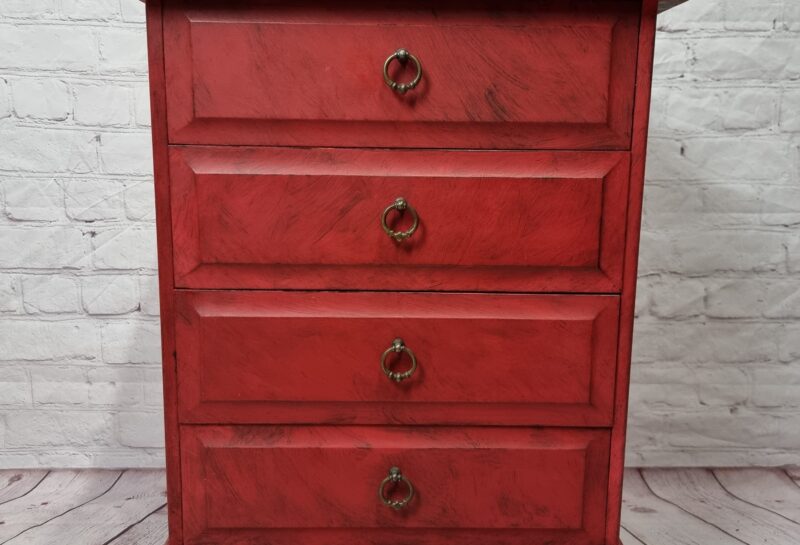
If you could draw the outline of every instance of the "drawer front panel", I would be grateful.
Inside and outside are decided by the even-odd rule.
[[[608,431],[485,428],[263,427],[187,427],[182,428],[185,538],[188,544],[212,543],[329,544],[364,542],[379,544],[526,544],[534,543],[571,544],[601,544],[603,540],[609,435]],[[393,466],[414,486],[415,494],[404,509],[396,510],[382,504],[378,487]],[[395,488],[388,484],[383,492],[390,499],[403,500],[408,494],[404,483]]]
[[[172,200],[176,286],[195,288],[237,288],[558,291],[611,292],[619,289],[624,236],[629,160],[627,153],[557,152],[460,152],[309,149],[176,147],[171,150]],[[402,196],[418,215],[419,225],[412,237],[398,243],[380,226],[383,211]],[[410,229],[411,211],[386,213],[387,226],[398,231]]]
[[[562,425],[611,425],[618,312],[617,296],[533,296],[446,294],[267,292],[178,292],[177,297],[177,338],[181,411],[183,422],[212,423],[350,422],[369,423],[468,423]],[[382,368],[382,356],[400,337],[418,365],[411,375],[394,381],[386,373],[404,373],[413,366],[409,352],[388,352]]]
[[[321,9],[319,2],[237,1],[206,5],[193,1],[166,1],[164,25],[169,131],[171,143],[385,147],[564,149],[628,149],[630,141],[640,1],[634,0],[564,0],[472,2],[361,2],[337,3],[335,10]],[[421,62],[423,76],[416,88],[401,96],[384,84],[383,62],[399,48],[405,48]],[[417,72],[408,61],[406,68],[396,62],[389,66],[389,76],[408,82]]]

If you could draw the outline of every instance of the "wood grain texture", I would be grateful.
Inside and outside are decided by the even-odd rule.
[[[636,65],[636,89],[630,171],[630,175],[623,261],[622,283],[614,421],[611,438],[606,543],[613,543],[618,539],[620,523],[629,390],[635,304],[642,208],[650,108],[657,8],[657,0],[643,0]]]
[[[125,531],[130,525],[130,519],[141,520],[165,505],[166,499],[164,483],[164,472],[157,470],[127,470],[103,494],[68,511],[42,525],[30,528],[12,539],[5,542],[9,545],[38,545],[56,543],[105,544],[110,542]],[[94,521],[90,526],[82,524],[86,520]],[[85,475],[93,475],[90,471]]]
[[[202,427],[183,427],[185,527],[187,543],[254,543],[342,543],[349,538],[384,543],[480,543],[490,531],[493,543],[528,543],[535,541],[576,544],[600,541],[603,535],[608,433],[603,431],[511,428],[341,427]],[[417,493],[407,509],[398,512],[383,505],[377,495],[379,485],[391,466],[398,466],[413,484]]]
[[[782,469],[742,468],[736,469],[722,469],[714,470],[714,474],[721,486],[732,495],[741,500],[766,509],[782,516],[800,525],[800,489],[788,475]]]
[[[169,528],[169,545],[182,545],[182,524],[180,470],[180,439],[178,417],[177,369],[174,337],[173,248],[171,214],[167,126],[166,81],[164,62],[162,4],[161,0],[148,0],[146,7],[147,34],[152,130],[155,198],[161,328],[162,367],[164,406]]]
[[[415,1],[396,3],[340,2],[330,11],[313,2],[233,2],[200,4],[173,0],[165,12],[168,115],[171,143],[384,147],[588,149],[625,149],[629,148],[639,0],[564,0],[479,2]],[[385,58],[402,46],[421,58],[424,76],[419,87],[400,97],[384,84],[382,70]]]
[[[628,155],[623,153],[559,153],[349,150],[184,147],[171,149],[172,194],[176,284],[181,287],[208,288],[350,289],[614,292],[620,284],[626,209]],[[420,225],[412,237],[398,244],[381,229],[381,212],[398,197],[404,197],[418,213]],[[411,218],[392,215],[395,229],[405,229]]]
[[[709,523],[670,498],[666,499],[654,494],[638,470],[632,469],[625,472],[625,482],[622,511],[622,516],[625,527],[640,540],[648,545],[742,545],[742,541],[736,536]],[[623,542],[627,543],[623,536]]]
[[[114,484],[120,476],[120,472],[111,472],[95,470],[77,470],[69,471],[51,472],[32,492],[0,506],[0,542],[17,544],[27,541],[22,536],[80,506],[106,493]]]
[[[632,534],[624,528],[620,528],[620,545],[647,545]]]
[[[730,535],[735,536],[746,543],[800,543],[800,525],[776,513],[740,500],[729,493],[719,484],[710,470],[700,469],[688,469],[679,471],[644,470],[643,474],[653,493],[694,514],[724,531]]]
[[[143,520],[136,522],[120,535],[109,543],[104,545],[164,545],[168,537],[168,532],[167,509],[164,507],[153,513],[148,516]]]
[[[36,488],[48,473],[46,470],[23,471],[19,470],[0,470],[0,505],[21,497],[29,493]]]
[[[205,423],[226,422],[238,423],[323,422],[464,424],[611,425],[617,330],[617,297],[440,294],[273,292],[180,292],[177,301],[177,344],[180,360],[181,419],[185,422]],[[414,375],[398,385],[381,371],[380,357],[398,336],[414,353],[419,365]],[[408,356],[388,360],[398,371],[410,367]]]

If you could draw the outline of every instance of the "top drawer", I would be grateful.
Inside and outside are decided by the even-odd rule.
[[[164,30],[169,133],[171,143],[325,146],[526,149],[627,149],[630,142],[640,0],[546,0],[535,2],[503,1],[466,3],[444,2],[343,2],[327,8],[325,3],[240,0],[213,4],[190,0],[176,0],[165,3]],[[410,52],[421,64],[422,76],[418,85],[404,94],[391,90],[384,80],[384,61],[400,47]],[[417,75],[413,60],[403,63],[393,60],[388,67],[388,76],[404,83]]]

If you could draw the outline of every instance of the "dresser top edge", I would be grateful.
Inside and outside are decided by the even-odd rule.
[[[689,0],[659,0],[658,9],[658,13],[661,13],[679,5],[684,3]],[[140,0],[141,2],[146,4],[148,0]]]

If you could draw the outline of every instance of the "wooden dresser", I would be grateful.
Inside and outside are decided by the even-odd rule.
[[[171,545],[617,545],[640,217],[656,11],[656,0],[403,1],[147,0],[160,270]]]

